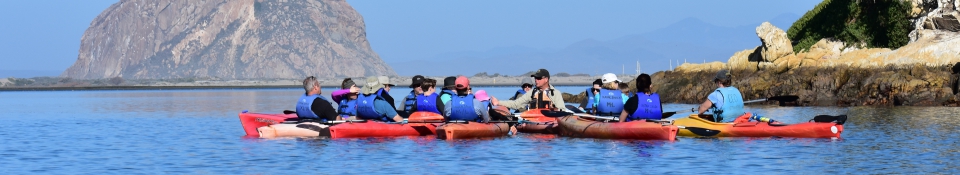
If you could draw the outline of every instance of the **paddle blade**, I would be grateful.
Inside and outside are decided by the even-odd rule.
[[[796,101],[800,98],[797,96],[791,95],[787,95],[785,96],[776,96],[768,98],[767,98],[768,100],[784,102],[789,102]]]
[[[662,113],[662,119],[665,119],[670,117],[676,114],[678,112],[664,112],[666,113]]]
[[[285,110],[284,109],[283,114],[295,114],[296,112],[297,111],[289,110]]]
[[[718,135],[721,132],[718,130],[713,130],[704,128],[694,127],[682,127],[679,129],[684,129],[688,130],[692,133],[699,136],[710,137]]]
[[[543,110],[542,109],[541,114],[547,117],[562,117],[572,115],[572,113],[565,112],[561,111],[553,111],[547,110]]]
[[[565,105],[565,109],[566,108],[571,111],[575,113],[585,113],[585,112],[581,110],[577,107],[572,105]]]

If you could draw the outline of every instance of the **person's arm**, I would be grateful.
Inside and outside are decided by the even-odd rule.
[[[488,111],[486,107],[486,106],[483,105],[483,103],[476,99],[473,100],[473,101],[475,112],[481,116],[483,120],[483,122],[487,122],[491,121],[491,119]]]
[[[439,96],[435,96],[436,100],[435,98],[436,104],[438,106],[436,106],[438,110],[446,110],[445,105],[442,101]],[[440,111],[441,113],[445,111]]]
[[[639,97],[634,96],[636,97],[630,97],[625,103],[623,107],[623,111],[621,113],[620,117],[620,121],[623,122],[627,120],[625,119],[634,113],[635,113],[638,108],[639,98]]]
[[[316,114],[321,118],[330,121],[336,120],[336,119],[339,115],[331,103],[325,100],[319,99],[321,98],[316,98],[312,104],[311,107],[312,111]]]
[[[553,102],[553,105],[561,111],[569,112],[571,113],[573,112],[566,108],[565,103],[562,97],[562,92],[556,89],[553,89],[553,93],[552,93],[550,98]],[[551,84],[551,88],[553,88],[552,86]]]
[[[624,109],[621,113],[619,117],[619,122],[626,122],[626,119],[629,115],[626,109]]]
[[[331,98],[336,102],[340,102],[345,96],[345,95],[350,93],[351,89],[342,89],[334,91],[331,94]]]
[[[707,100],[703,101],[705,102],[701,104],[698,111],[701,115],[708,111],[711,107],[713,107],[715,103],[722,100],[722,96],[716,91],[715,91],[708,95],[708,96]]]
[[[503,106],[512,109],[516,109],[518,110],[525,109],[525,105],[529,103],[531,99],[533,93],[532,92],[528,92],[514,100],[508,100],[502,101],[496,100],[492,101],[493,105],[498,106]]]
[[[441,103],[448,103],[451,99],[451,95],[447,94],[442,94],[441,96],[440,94],[440,99]]]
[[[375,109],[376,111],[384,116],[391,118],[396,122],[400,122],[403,118],[397,113],[396,109],[391,106],[385,101],[380,100],[376,100],[374,101]]]
[[[449,117],[452,113],[452,104],[451,106],[450,102],[446,102],[444,105],[443,111],[441,111],[443,114],[443,118],[444,116],[445,121],[449,121],[450,118]]]

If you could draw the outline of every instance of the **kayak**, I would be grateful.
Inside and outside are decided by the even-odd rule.
[[[518,116],[529,122],[516,126],[518,132],[529,133],[535,133],[554,134],[558,132],[557,127],[557,119],[554,117],[548,117],[542,114],[542,110],[537,110],[533,109],[521,113]]]
[[[679,119],[673,121],[673,125],[680,127],[678,135],[682,136],[705,137],[786,137],[809,138],[839,138],[843,130],[842,121],[840,123],[834,122],[809,122],[793,124],[773,124],[766,122],[750,122],[728,123],[718,123],[706,120],[700,117],[696,114],[693,114],[688,117]],[[748,113],[738,118],[750,117],[752,114]]]
[[[303,123],[283,123],[270,125],[261,127],[257,129],[260,138],[292,137],[311,137],[326,136],[330,136],[329,125],[322,124],[313,122],[305,122]]]
[[[247,136],[255,137],[259,137],[260,135],[258,131],[258,128],[274,124],[278,124],[287,121],[296,121],[298,116],[294,113],[288,114],[269,114],[255,113],[251,113],[244,111],[239,114],[239,118],[242,126]]]
[[[329,128],[331,138],[350,138],[373,137],[385,137],[408,136],[420,136],[435,135],[437,132],[437,127],[443,120],[443,116],[439,114],[430,112],[413,112],[407,119],[409,123],[404,124],[396,123],[387,123],[370,121],[366,122],[348,122],[335,125]]]
[[[465,123],[448,123],[441,125],[436,128],[437,138],[446,140],[451,139],[481,138],[490,137],[496,137],[508,135],[510,129],[508,123],[492,123],[470,122]]]
[[[622,122],[604,122],[572,115],[559,117],[558,121],[560,134],[562,136],[590,138],[617,139],[630,139],[653,140],[675,140],[678,132],[678,127],[676,126],[644,121]]]

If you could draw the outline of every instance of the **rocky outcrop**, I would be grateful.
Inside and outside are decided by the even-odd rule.
[[[87,79],[117,77],[132,79],[179,78],[188,77],[212,77],[224,79],[298,78],[307,76],[330,77],[360,77],[370,75],[397,75],[370,47],[365,35],[365,25],[362,18],[349,4],[341,0],[219,0],[199,1],[177,0],[122,0],[111,6],[94,19],[82,38],[78,59],[62,76]]]
[[[960,35],[956,32],[960,32],[960,12],[958,12],[960,5],[956,0],[910,0],[910,2],[913,6],[910,15],[915,30],[911,31],[909,35],[912,43],[926,37],[935,37],[943,35]]]
[[[787,36],[786,32],[781,29],[774,26],[768,22],[765,22],[756,28],[756,32],[760,39],[762,44],[760,50],[763,60],[767,62],[775,62],[779,58],[794,54],[793,53],[793,47],[790,40]]]

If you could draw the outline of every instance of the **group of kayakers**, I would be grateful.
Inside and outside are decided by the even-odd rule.
[[[394,85],[387,76],[375,76],[367,77],[361,89],[351,78],[344,79],[339,89],[330,94],[334,102],[338,103],[338,109],[334,110],[330,102],[320,95],[320,86],[315,77],[310,76],[303,81],[305,93],[299,100],[296,107],[298,117],[302,119],[313,119],[326,121],[362,119],[389,122],[405,122],[404,118],[411,113],[423,111],[440,114],[448,121],[457,120],[483,122],[498,120],[512,120],[498,113],[495,109],[500,106],[519,111],[534,109],[543,109],[568,112],[574,112],[566,107],[561,91],[551,85],[549,70],[540,69],[531,75],[532,79],[521,80],[521,89],[506,101],[489,96],[484,90],[473,91],[468,78],[464,76],[444,77],[442,89],[437,90],[438,81],[419,75],[413,76],[409,94],[404,99],[402,110],[398,110],[389,92]],[[651,76],[647,74],[640,74],[634,81],[637,92],[630,94],[627,87],[614,73],[606,73],[586,90],[588,97],[580,106],[587,113],[603,116],[617,116],[621,122],[645,120],[662,120],[663,109],[659,94],[653,92]],[[712,81],[718,88],[711,93],[700,106],[698,112],[702,115],[712,111],[711,120],[717,122],[731,122],[745,113],[743,99],[739,90],[731,85],[732,79],[729,71],[721,70]]]

